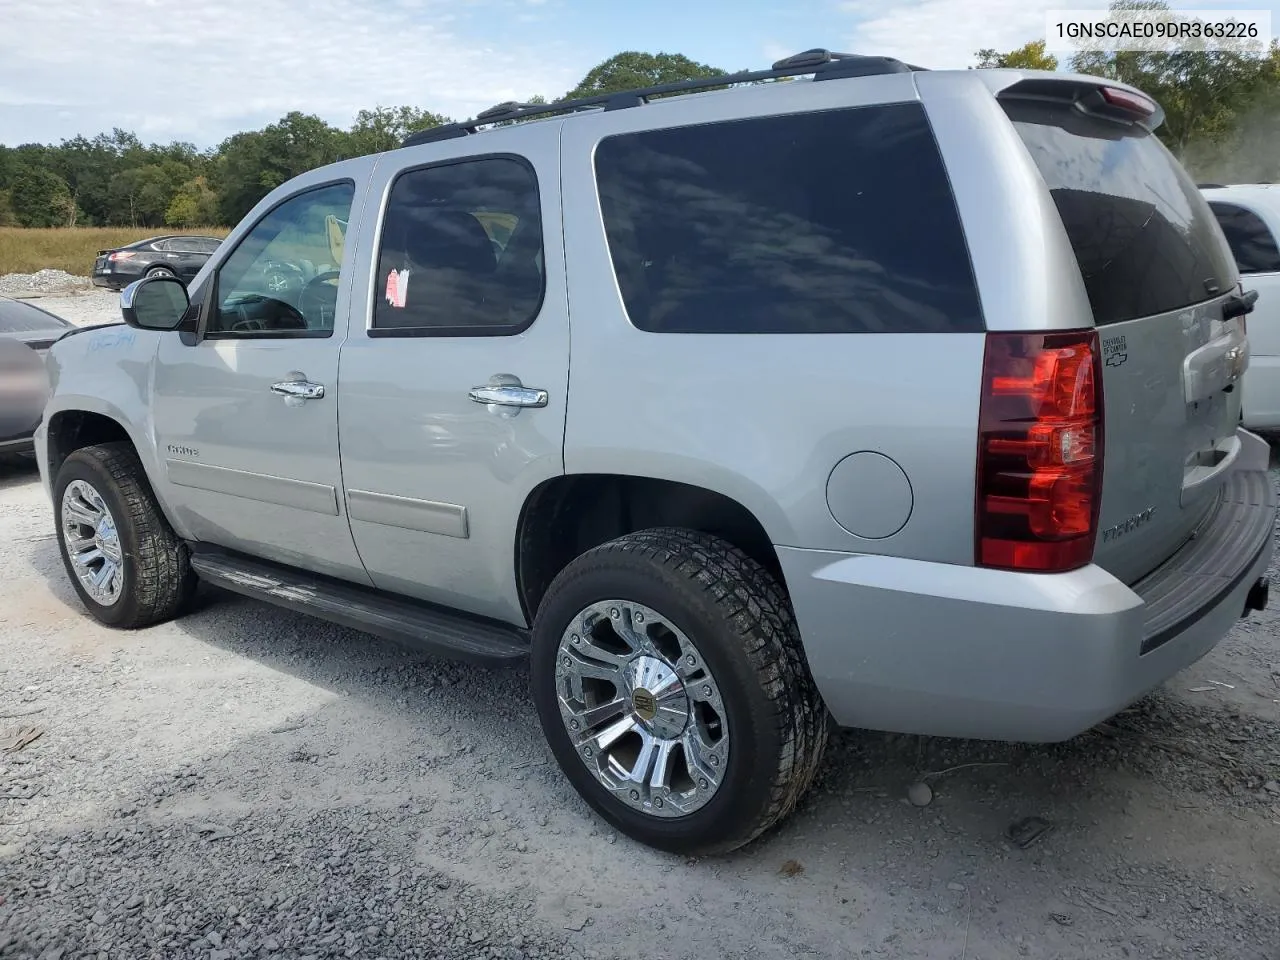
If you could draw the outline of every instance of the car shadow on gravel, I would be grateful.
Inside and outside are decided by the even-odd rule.
[[[37,464],[33,457],[19,454],[0,454],[0,491],[39,482],[39,476]]]
[[[1203,797],[1204,801],[1236,810],[1253,809],[1280,814],[1280,795],[1266,786],[1280,775],[1280,722],[1217,705],[1196,706],[1162,688],[1105,723],[1062,744],[1027,744],[961,740],[849,730],[834,732],[812,798],[805,805],[829,803],[832,796],[887,797],[906,805],[910,785],[925,782],[934,797],[1000,792],[1007,800],[1025,803],[1027,816],[1053,806],[1067,786],[1071,803],[1128,791],[1136,779],[1153,788]],[[374,637],[201,585],[189,611],[175,626],[192,638],[318,686],[366,701],[371,708],[412,716],[426,698],[464,724],[470,718],[490,729],[496,720],[506,727],[508,740],[517,738],[524,757],[549,758],[528,693],[526,667],[482,668],[436,658]],[[31,565],[44,576],[55,596],[77,614],[83,610],[67,579],[53,542],[31,544]]]
[[[1246,931],[1249,942],[1280,942],[1278,887],[1265,864],[1280,862],[1276,833],[1254,848],[1239,837],[1280,821],[1280,799],[1267,784],[1276,779],[1280,724],[1218,704],[1192,705],[1165,689],[1071,742],[1048,745],[1005,744],[850,731],[835,733],[815,789],[781,827],[738,853],[683,866],[689,879],[727,886],[747,900],[768,897],[783,927],[776,937],[798,949],[825,936],[846,937],[873,912],[895,918],[879,947],[890,956],[972,924],[976,942],[1006,942],[1010,950],[985,956],[1021,956],[1024,941],[1074,957],[1083,947],[1086,923],[1129,923],[1133,930],[1102,946],[1086,937],[1092,958],[1149,954],[1177,931],[1184,947],[1221,955],[1196,921]],[[287,765],[306,784],[317,762],[345,768],[340,783],[320,777],[313,802],[322,806],[334,788],[357,806],[374,794],[409,805],[423,782],[446,783],[462,804],[445,812],[445,802],[413,829],[424,862],[488,886],[539,887],[538,873],[581,883],[581,846],[611,842],[608,828],[577,799],[556,768],[541,736],[523,668],[486,669],[430,658],[369,636],[203,586],[192,610],[173,627],[199,643],[329,692],[384,735],[381,742],[350,722],[326,722],[324,707],[301,710],[288,722],[239,741],[221,760],[221,769]],[[536,858],[494,860],[483,825],[502,798],[529,811],[555,811],[551,818],[531,814],[521,827]],[[609,855],[618,865],[592,881],[594,890],[645,890],[635,871],[660,876],[680,861],[623,841]],[[81,613],[52,541],[29,545],[29,561],[68,610]],[[281,802],[238,785],[226,818]],[[619,892],[616,910],[634,909]],[[152,630],[131,635],[144,646]]]

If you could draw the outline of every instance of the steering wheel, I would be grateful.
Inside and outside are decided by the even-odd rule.
[[[319,319],[318,328],[331,330],[336,301],[336,284],[332,290],[332,296],[326,291],[322,290],[322,286],[338,279],[341,271],[331,270],[319,274],[307,281],[299,294],[298,303],[299,312],[308,319],[308,326],[312,326],[310,319],[313,315]],[[324,314],[327,308],[330,315],[327,323]]]
[[[224,309],[229,306],[234,308],[237,319],[229,325],[229,330],[242,332],[277,330],[306,329],[308,325],[302,313],[286,302],[258,295],[251,295],[239,298],[234,304],[229,303],[224,305]],[[249,307],[265,303],[275,304],[279,311],[278,315],[268,320],[249,315]]]

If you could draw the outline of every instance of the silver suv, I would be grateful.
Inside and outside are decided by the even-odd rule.
[[[67,571],[87,609],[104,624],[137,628],[180,614],[198,580],[445,654],[494,663],[529,658],[532,693],[550,747],[574,788],[614,827],[656,848],[702,854],[741,846],[790,813],[813,780],[832,724],[945,736],[1045,741],[1069,738],[1124,707],[1209,651],[1240,617],[1265,605],[1276,507],[1265,442],[1238,428],[1248,293],[1205,199],[1153,134],[1162,110],[1139,91],[1098,78],[1014,70],[929,72],[890,59],[809,52],[762,71],[549,106],[511,105],[412,137],[403,148],[314,170],[275,189],[240,223],[191,283],[142,279],[121,295],[125,326],[69,334],[51,350],[52,395],[37,443]]]

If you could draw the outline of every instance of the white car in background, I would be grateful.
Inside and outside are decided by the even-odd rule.
[[[1224,233],[1236,261],[1245,288],[1259,292],[1255,310],[1246,318],[1251,357],[1242,388],[1242,418],[1245,426],[1252,429],[1280,430],[1280,244],[1280,184],[1200,184],[1201,188]]]

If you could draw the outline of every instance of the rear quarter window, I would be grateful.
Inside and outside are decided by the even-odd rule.
[[[617,135],[602,140],[596,151],[595,168],[610,253],[627,314],[634,325],[645,331],[672,333],[884,333],[978,331],[984,327],[971,265],[948,178],[922,106],[915,102],[751,119]]]

